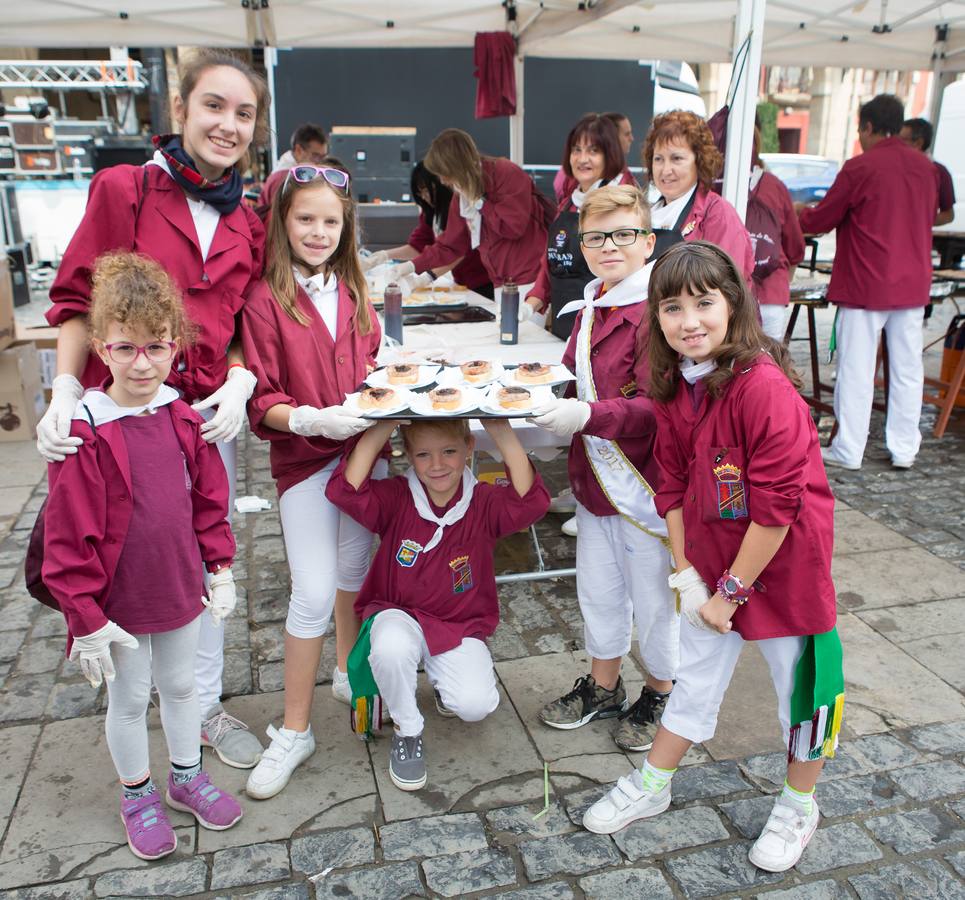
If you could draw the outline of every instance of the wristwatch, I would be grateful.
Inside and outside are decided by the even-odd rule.
[[[740,606],[746,604],[755,589],[753,585],[746,587],[738,577],[725,570],[723,574],[718,581],[716,587],[717,592],[728,602]]]

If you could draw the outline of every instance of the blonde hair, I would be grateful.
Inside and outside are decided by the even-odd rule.
[[[579,225],[582,230],[586,219],[619,211],[631,211],[639,216],[643,229],[651,230],[650,208],[644,193],[635,185],[617,185],[600,187],[589,192],[584,200],[579,213]]]
[[[410,451],[413,435],[419,431],[431,431],[443,434],[455,440],[462,440],[468,447],[470,436],[469,419],[433,419],[423,420],[414,421],[407,425],[403,425],[400,429],[406,451]]]
[[[349,186],[342,190],[336,189],[321,177],[307,183],[300,183],[290,176],[273,198],[267,229],[265,279],[275,299],[290,318],[303,325],[308,326],[311,320],[297,306],[298,287],[293,270],[296,260],[289,243],[286,223],[294,198],[299,192],[318,189],[323,186],[333,191],[341,203],[343,214],[343,224],[338,246],[326,262],[328,268],[348,290],[355,303],[353,318],[360,335],[371,333],[372,323],[369,312],[367,283],[360,264],[356,235],[356,205]],[[330,158],[325,161],[328,167],[346,171],[342,165]]]
[[[119,251],[104,254],[96,260],[92,275],[91,301],[88,320],[91,336],[103,340],[111,324],[116,322],[126,329],[142,329],[152,335],[160,338],[166,329],[170,329],[170,338],[186,344],[192,340],[195,329],[186,316],[180,290],[172,278],[158,262],[143,255],[127,251]]]
[[[424,164],[427,169],[438,177],[452,183],[469,201],[476,201],[484,195],[485,187],[482,166],[482,156],[471,136],[460,129],[450,128],[442,131],[432,142],[424,159]]]

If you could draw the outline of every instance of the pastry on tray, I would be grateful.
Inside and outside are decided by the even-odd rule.
[[[360,409],[391,409],[395,404],[397,400],[397,394],[392,388],[384,387],[366,387],[360,393],[358,401],[358,405]]]
[[[387,367],[387,379],[389,384],[417,384],[419,376],[419,366],[412,364],[396,364]]]
[[[542,384],[551,382],[553,378],[551,367],[540,363],[524,363],[519,365],[516,371],[516,380],[523,383]]]
[[[454,387],[441,387],[430,391],[428,395],[433,409],[450,411],[458,409],[463,401],[462,391]]]
[[[532,396],[529,390],[525,388],[517,386],[508,386],[498,390],[497,395],[497,399],[499,406],[505,409],[528,409],[532,403]]]
[[[488,380],[492,375],[493,368],[491,362],[484,360],[473,360],[465,363],[460,366],[461,371],[466,381],[472,383],[476,383]]]

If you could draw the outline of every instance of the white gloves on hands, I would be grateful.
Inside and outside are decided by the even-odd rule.
[[[360,256],[361,267],[363,272],[367,272],[374,268],[387,262],[389,257],[386,251],[379,251],[365,256]]]
[[[48,462],[62,462],[67,455],[76,453],[82,442],[81,438],[70,436],[71,421],[79,401],[84,393],[83,387],[73,375],[62,374],[55,377],[52,383],[52,398],[47,410],[37,425],[37,448],[42,457]]]
[[[208,597],[202,597],[202,603],[207,607],[213,621],[217,625],[222,623],[226,617],[234,611],[237,600],[235,584],[231,568],[224,568],[210,575],[208,585]]]
[[[293,410],[289,418],[289,428],[293,433],[308,437],[322,436],[332,440],[343,441],[369,428],[374,424],[374,420],[362,418],[344,406],[340,405],[320,409],[309,406],[300,406]]]
[[[535,308],[525,300],[521,300],[518,306],[518,321],[521,323],[531,320],[536,314]]]
[[[413,261],[405,261],[388,269],[385,274],[386,284],[394,281],[398,282],[407,276],[415,273],[415,267]]]
[[[717,630],[707,623],[700,614],[699,610],[710,600],[711,593],[694,567],[690,567],[680,572],[669,575],[668,583],[670,587],[678,592],[680,597],[681,614],[696,628],[705,630],[717,634]]]
[[[433,279],[430,273],[427,271],[419,274],[410,274],[399,279],[398,283],[404,297],[408,296],[416,289],[429,286],[433,283]]]
[[[69,657],[73,661],[78,660],[83,674],[93,688],[99,687],[104,679],[111,683],[117,675],[110,652],[110,644],[115,642],[131,649],[137,649],[139,645],[136,638],[111,621],[90,635],[74,637]]]
[[[241,430],[246,416],[246,404],[252,395],[257,384],[256,376],[245,368],[236,366],[229,368],[225,383],[206,399],[193,404],[192,408],[198,412],[217,406],[217,411],[213,418],[200,427],[203,437],[209,443],[233,440]]]
[[[546,429],[561,437],[569,437],[582,430],[590,418],[591,410],[589,403],[573,398],[555,398],[534,410],[534,414],[527,420]]]

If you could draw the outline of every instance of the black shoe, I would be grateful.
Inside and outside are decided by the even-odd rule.
[[[614,690],[608,690],[597,685],[591,674],[577,679],[572,690],[558,699],[546,705],[539,713],[539,717],[544,724],[554,728],[566,730],[578,728],[597,718],[606,718],[616,716],[627,708],[627,700],[622,678],[619,677]]]
[[[614,743],[623,750],[637,752],[645,751],[651,748],[669,692],[659,693],[645,685],[639,698],[628,710],[619,716],[621,722],[613,735]]]

